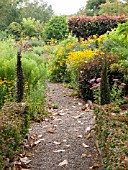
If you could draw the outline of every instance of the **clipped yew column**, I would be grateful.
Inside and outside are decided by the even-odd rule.
[[[21,58],[22,58],[21,54],[21,50],[17,52],[17,58],[16,73],[16,102],[18,103],[22,101],[23,100],[24,90],[24,77],[23,73],[22,64]]]
[[[107,57],[105,53],[104,58],[104,64],[102,68],[101,77],[100,93],[100,101],[101,99],[100,104],[103,105],[111,103],[110,102],[110,89],[109,85],[108,72],[108,68]]]

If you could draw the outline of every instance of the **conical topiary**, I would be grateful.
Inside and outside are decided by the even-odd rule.
[[[110,102],[110,89],[109,85],[108,72],[108,70],[107,57],[104,53],[104,64],[102,68],[101,77],[100,93],[100,104],[102,105],[111,103]]]
[[[21,57],[21,52],[20,50],[17,54],[17,59],[16,74],[16,79],[17,77],[16,84],[16,102],[18,102],[18,103],[22,101],[23,100],[24,88],[24,78],[22,66]]]

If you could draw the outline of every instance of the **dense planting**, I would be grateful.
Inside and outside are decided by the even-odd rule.
[[[106,170],[115,169],[126,170],[128,166],[127,153],[127,141],[128,121],[128,112],[124,113],[125,114],[120,114],[120,108],[116,106],[108,105],[103,106],[105,107],[95,107],[94,111],[96,116],[96,130],[98,139],[100,139],[99,142],[100,147],[102,152],[103,158],[104,167]]]
[[[7,159],[5,158],[9,158],[10,161],[13,161],[15,157],[16,156],[22,151],[21,144],[22,140],[25,138],[25,134],[28,132],[29,124],[29,115],[27,103],[22,103],[8,102],[7,104],[6,102],[0,113],[0,152],[0,169],[3,169],[5,163],[7,166]]]
[[[45,100],[46,82],[50,80],[54,82],[62,82],[68,84],[69,87],[77,89],[78,93],[85,101],[90,100],[96,104],[106,104],[111,103],[110,108],[110,112],[114,113],[115,118],[108,114],[110,120],[114,123],[112,131],[109,129],[109,121],[102,111],[98,108],[99,114],[96,115],[97,124],[100,124],[99,117],[104,119],[103,123],[100,128],[104,127],[103,131],[97,130],[98,136],[100,140],[107,144],[102,145],[103,149],[108,150],[104,147],[110,147],[108,152],[104,154],[109,155],[111,151],[115,154],[112,149],[111,141],[109,136],[115,129],[115,122],[113,122],[113,118],[117,120],[121,118],[115,114],[120,113],[120,108],[123,104],[127,104],[128,98],[128,78],[127,31],[128,22],[121,24],[117,26],[118,22],[124,22],[124,17],[102,17],[87,17],[85,24],[84,17],[78,19],[77,21],[75,17],[71,18],[71,20],[80,24],[73,26],[75,37],[67,32],[67,25],[65,17],[58,17],[52,18],[46,26],[44,32],[38,32],[31,30],[32,23],[39,24],[30,18],[27,26],[27,20],[24,20],[24,30],[20,32],[20,27],[18,24],[14,23],[10,25],[10,33],[15,35],[16,40],[11,37],[8,38],[2,33],[3,38],[0,42],[0,92],[1,96],[0,101],[0,117],[2,121],[0,122],[1,130],[0,132],[2,137],[0,142],[2,143],[0,153],[1,165],[7,156],[10,160],[14,160],[12,156],[18,153],[20,144],[23,139],[28,128],[29,120],[39,119],[42,120],[45,115]],[[22,68],[17,67],[17,70],[23,70],[22,75],[24,79],[22,83],[23,92],[22,97],[22,103],[16,104],[16,85],[18,85],[18,81],[16,73],[16,66],[19,47],[22,48],[20,56],[19,63],[22,64]],[[109,160],[107,155],[107,159],[105,156],[105,165],[108,169],[112,166],[110,164],[116,165],[112,155]],[[22,39],[18,41],[19,36],[25,37],[29,34],[28,40]],[[117,160],[127,159],[124,154]],[[118,27],[103,35],[103,33],[113,28],[114,27]],[[126,129],[125,122],[118,122]],[[123,162],[119,167],[125,167],[126,163]],[[111,133],[106,135],[106,128]],[[45,36],[43,41],[41,35]],[[126,120],[122,115],[121,119]],[[102,137],[108,135],[109,137],[102,138]],[[124,138],[126,138],[126,134],[124,132]],[[21,109],[27,109],[25,112]],[[118,142],[114,141],[116,146]],[[116,154],[120,152],[119,148]],[[120,137],[115,135],[115,138]],[[123,145],[123,152],[125,148]],[[35,35],[37,37],[31,37]]]

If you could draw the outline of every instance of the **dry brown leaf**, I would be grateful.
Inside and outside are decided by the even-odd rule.
[[[76,136],[79,138],[80,138],[84,137],[81,135]]]
[[[87,157],[88,157],[88,158],[92,156],[91,154],[82,154],[82,158]]]
[[[95,163],[91,168],[90,166],[90,169],[94,169],[100,167],[100,164],[99,163]]]
[[[91,112],[93,110],[89,109],[86,109],[85,112]]]
[[[64,113],[60,113],[57,115],[63,116],[66,114]]]
[[[46,131],[49,133],[54,133],[54,131],[50,129]]]
[[[66,138],[65,140],[64,138],[63,142],[67,142]]]
[[[65,152],[65,150],[54,150],[56,151],[52,151],[55,153]]]
[[[56,141],[52,142],[57,145],[60,145],[61,143]]]
[[[68,94],[64,91],[63,90],[63,95],[66,96],[68,96]]]
[[[35,154],[31,152],[27,152],[25,155],[26,157],[30,157],[34,155]]]
[[[38,138],[41,138],[42,136],[43,135],[38,135]]]
[[[25,164],[25,165],[31,162],[30,158],[29,160],[28,157],[23,157],[25,158],[20,158],[21,163]]]
[[[89,146],[83,143],[83,145],[82,143],[83,147],[88,148]]]
[[[63,166],[68,164],[68,161],[66,160],[62,161],[64,162],[59,163],[58,167],[59,166]]]
[[[35,140],[34,145],[40,144],[39,143],[41,142],[40,139],[36,141]]]
[[[85,131],[86,133],[90,131],[91,129],[91,127],[87,127]]]
[[[89,139],[91,137],[91,133],[89,133],[85,138],[85,139]]]

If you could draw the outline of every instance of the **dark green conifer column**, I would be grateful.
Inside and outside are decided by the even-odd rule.
[[[16,102],[18,102],[18,103],[22,101],[23,100],[24,90],[24,77],[23,73],[22,64],[21,57],[22,59],[21,52],[20,50],[17,54],[17,59],[16,74]]]
[[[101,77],[100,93],[100,101],[101,99],[100,104],[102,105],[111,103],[110,102],[110,89],[108,75],[108,68],[107,57],[105,53],[104,58],[104,64],[102,68]]]

